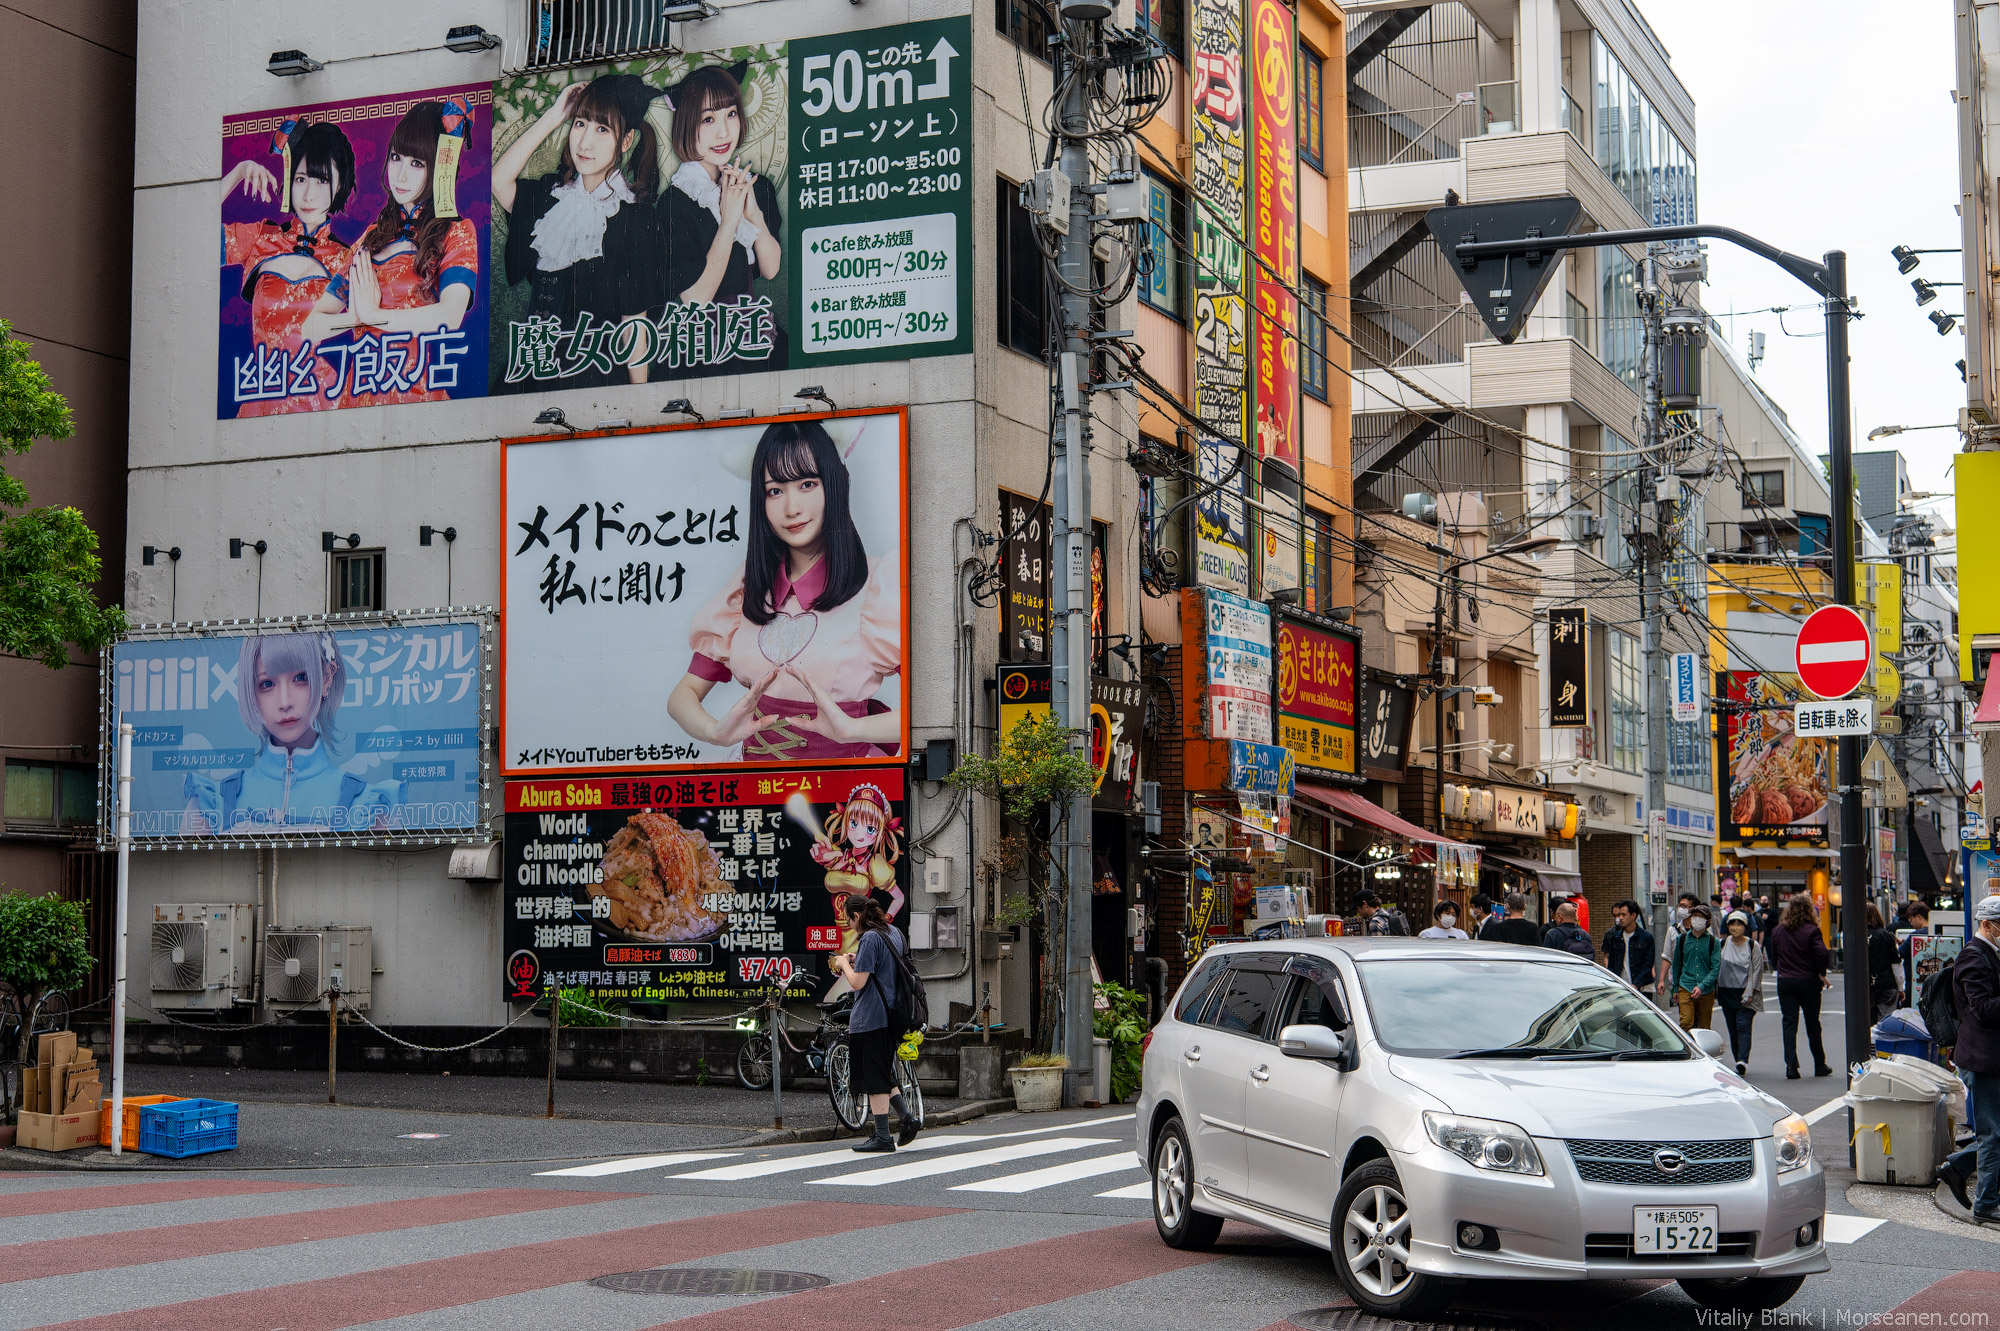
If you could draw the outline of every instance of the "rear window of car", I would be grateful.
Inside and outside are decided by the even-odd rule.
[[[1237,968],[1231,970],[1224,984],[1222,995],[1206,1024],[1222,1030],[1259,1036],[1265,1032],[1270,1014],[1284,989],[1288,977],[1269,971]]]
[[[1182,989],[1174,1013],[1175,1020],[1185,1022],[1198,1022],[1203,1002],[1226,967],[1227,957],[1220,955],[1212,955],[1203,959],[1189,976]]]

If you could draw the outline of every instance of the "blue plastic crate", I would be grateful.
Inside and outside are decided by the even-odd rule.
[[[181,1158],[237,1148],[238,1110],[237,1104],[203,1099],[192,1099],[165,1104],[142,1106],[140,1114],[139,1151],[169,1158]]]

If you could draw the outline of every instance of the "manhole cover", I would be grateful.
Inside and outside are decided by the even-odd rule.
[[[1540,1323],[1501,1315],[1445,1312],[1433,1320],[1418,1321],[1377,1316],[1350,1305],[1335,1305],[1292,1314],[1288,1319],[1291,1325],[1311,1331],[1545,1331]]]
[[[736,1268],[657,1268],[604,1275],[588,1282],[592,1285],[614,1291],[634,1294],[715,1297],[797,1292],[822,1287],[832,1283],[826,1276],[794,1271]]]

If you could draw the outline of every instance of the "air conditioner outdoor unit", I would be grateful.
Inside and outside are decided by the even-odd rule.
[[[243,903],[155,905],[150,944],[151,1005],[161,1009],[226,1009],[239,999],[249,999],[254,973],[253,939],[256,907]]]
[[[372,986],[372,930],[370,926],[331,925],[311,927],[291,926],[266,930],[263,951],[263,986],[265,1003],[273,1009],[289,1011],[327,1010],[327,991],[336,976],[345,1005],[362,1011],[370,1007]]]

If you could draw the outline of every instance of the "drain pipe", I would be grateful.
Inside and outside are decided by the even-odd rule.
[[[1149,956],[1144,959],[1147,976],[1149,1004],[1151,1008],[1149,1026],[1156,1025],[1163,1018],[1167,1000],[1168,965],[1165,959],[1157,956]]]

